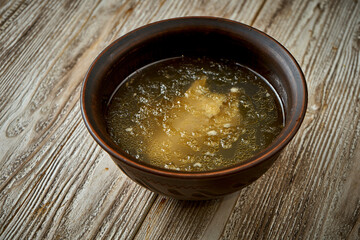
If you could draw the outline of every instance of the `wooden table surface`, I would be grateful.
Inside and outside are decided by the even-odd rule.
[[[25,0],[2,1],[0,8],[0,239],[213,239],[360,239],[360,4],[357,0],[335,1],[311,0],[298,1],[276,0],[211,1],[191,0],[182,1],[100,0],[59,1]],[[240,191],[222,199],[209,201],[179,201],[155,194],[141,187],[126,177],[91,137],[82,120],[79,101],[82,80],[93,59],[112,41],[133,29],[157,20],[190,15],[207,15],[223,17],[239,21],[264,31],[282,43],[295,57],[305,73],[309,91],[309,104],[305,120],[299,132],[269,171],[254,183]]]

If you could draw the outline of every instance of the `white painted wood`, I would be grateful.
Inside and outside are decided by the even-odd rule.
[[[280,1],[259,0],[193,1],[88,0],[70,1],[14,1],[0,1],[0,239],[257,239],[360,239],[360,75],[360,2],[351,0],[341,1]],[[79,96],[82,79],[91,63],[98,53],[116,38],[141,25],[166,18],[191,15],[207,15],[224,17],[243,22],[264,31],[278,40],[295,56],[304,71],[309,89],[309,106],[303,126],[272,168],[255,183],[237,193],[218,200],[199,202],[178,201],[159,196],[139,186],[126,177],[91,138],[82,122],[79,104]]]

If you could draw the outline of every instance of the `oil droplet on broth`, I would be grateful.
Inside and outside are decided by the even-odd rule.
[[[180,57],[165,60],[151,64],[135,72],[126,79],[126,83],[119,87],[110,102],[106,118],[108,131],[114,141],[131,155],[141,161],[163,168],[182,171],[205,171],[227,167],[246,160],[270,144],[283,128],[283,115],[281,106],[275,94],[264,79],[250,70],[234,62],[227,60],[215,60],[204,57],[200,58]]]

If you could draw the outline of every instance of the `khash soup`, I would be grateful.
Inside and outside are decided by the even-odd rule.
[[[150,64],[138,70],[126,78],[114,93],[109,102],[106,116],[107,130],[114,142],[126,152],[138,160],[162,168],[180,171],[208,171],[228,167],[242,162],[250,158],[270,144],[280,132],[284,125],[284,114],[281,102],[277,94],[268,82],[258,74],[234,61],[223,59],[213,59],[205,57],[198,58],[182,56],[163,60]]]

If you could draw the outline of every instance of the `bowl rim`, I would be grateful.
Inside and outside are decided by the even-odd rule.
[[[298,131],[305,117],[308,101],[308,93],[307,86],[304,74],[296,60],[288,50],[283,45],[273,38],[262,31],[240,22],[224,18],[209,16],[186,16],[166,19],[150,23],[137,28],[118,38],[101,51],[94,60],[87,71],[82,84],[80,100],[80,106],[83,120],[88,130],[97,143],[109,154],[117,159],[130,166],[142,171],[161,176],[170,177],[174,177],[184,179],[192,179],[215,178],[222,177],[234,174],[255,166],[269,159],[279,152],[288,144]],[[277,138],[282,140],[269,150],[264,152],[270,145],[243,163],[239,163],[228,167],[209,171],[199,172],[186,172],[160,168],[149,164],[144,164],[125,156],[114,149],[105,142],[96,132],[89,120],[88,114],[85,108],[86,103],[85,98],[85,93],[86,85],[89,79],[90,74],[100,58],[110,49],[120,41],[132,34],[142,29],[166,22],[172,21],[193,20],[191,19],[197,20],[222,21],[220,22],[236,24],[242,27],[256,32],[274,43],[283,50],[286,55],[290,58],[300,77],[303,90],[301,93],[302,99],[300,111],[295,120],[295,124],[286,135],[284,133],[285,127]]]

